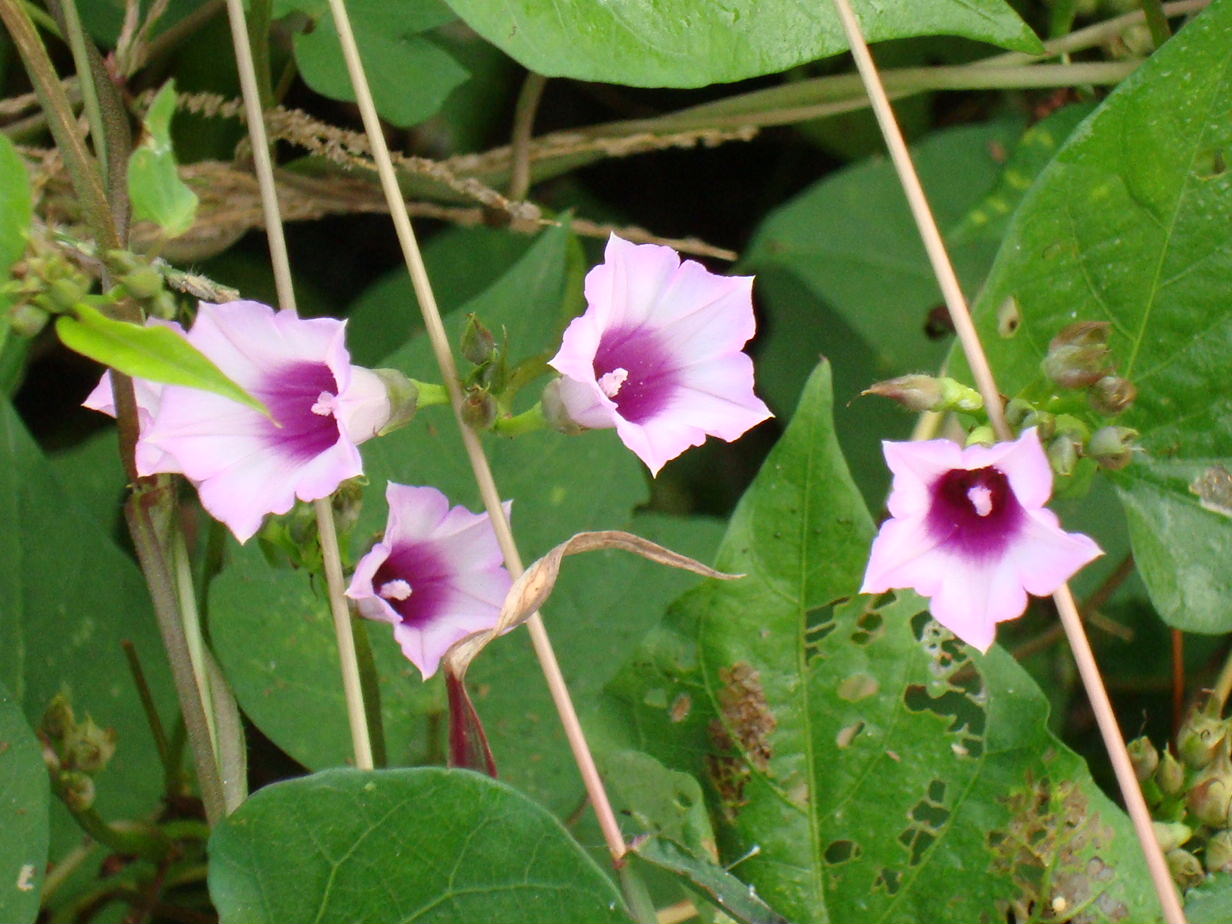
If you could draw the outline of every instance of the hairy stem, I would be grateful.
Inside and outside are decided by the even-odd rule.
[[[75,0],[60,0],[59,6],[62,12],[67,36],[75,67],[79,76],[83,104],[89,126],[95,152],[103,176],[108,174],[108,161],[107,140],[98,93],[93,77],[92,63],[87,50],[87,43]]]
[[[877,118],[941,287],[969,366],[973,371],[998,439],[1012,439],[992,373],[936,224],[849,0],[833,0],[848,36],[857,66],[868,90]],[[1185,919],[1180,900],[1152,826],[1152,820],[1134,771],[1118,724],[1070,589],[1065,583],[1053,596],[1130,816],[1168,924],[1183,924]]]
[[[473,472],[511,576],[516,579],[524,569],[489,466],[476,433],[464,423],[461,411],[463,397],[455,362],[380,125],[343,0],[330,0],[331,10],[374,159],[402,251],[423,314],[426,331],[449,393],[453,411]],[[614,863],[619,864],[628,852],[540,615],[536,613],[526,622],[535,650]]]

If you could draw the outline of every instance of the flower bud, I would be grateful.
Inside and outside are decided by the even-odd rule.
[[[469,313],[461,340],[461,352],[465,359],[476,365],[481,365],[493,360],[495,349],[495,340],[489,329],[479,321],[475,313]]]
[[[1047,442],[1056,432],[1056,416],[1048,411],[1032,410],[1026,413],[1022,421],[1022,429],[1036,428],[1038,436],[1042,443]]]
[[[978,410],[984,406],[981,396],[973,389],[951,378],[912,374],[873,384],[861,394],[867,395],[871,394],[889,398],[916,412],[953,410],[969,412]]]
[[[1153,775],[1159,763],[1159,753],[1148,737],[1142,736],[1128,743],[1127,750],[1138,782],[1144,782]]]
[[[65,738],[63,759],[64,765],[89,773],[95,773],[104,769],[114,755],[116,747],[116,734],[114,729],[101,729],[88,715],[84,722],[78,723]]]
[[[1041,363],[1042,370],[1047,377],[1064,388],[1079,388],[1091,385],[1111,371],[1110,361],[1111,355],[1107,347],[1111,326],[1108,322],[1078,322],[1063,329],[1050,343],[1048,352]]]
[[[32,303],[27,302],[14,305],[8,315],[8,323],[11,330],[20,337],[32,338],[42,331],[51,317],[47,310]]]
[[[496,419],[498,412],[496,401],[486,390],[472,390],[464,397],[461,408],[461,415],[464,422],[474,430],[489,430]]]
[[[86,773],[78,770],[66,770],[61,773],[59,779],[59,794],[69,809],[76,813],[89,810],[93,806],[96,795],[95,781]]]
[[[1185,769],[1169,750],[1165,750],[1162,755],[1154,778],[1160,789],[1165,796],[1176,796],[1181,792],[1184,785],[1185,775]]]
[[[1178,822],[1171,822],[1153,821],[1152,825],[1154,833],[1162,851],[1166,853],[1183,845],[1189,840],[1193,832],[1189,826]]]
[[[1088,392],[1089,403],[1098,413],[1108,416],[1116,416],[1131,407],[1137,396],[1137,388],[1131,381],[1116,375],[1105,375],[1093,384]]]
[[[964,445],[967,447],[974,445],[984,445],[989,446],[993,445],[997,442],[996,435],[991,426],[987,425],[979,425],[971,430],[967,437]]]
[[[1211,836],[1207,842],[1204,857],[1205,866],[1208,872],[1232,872],[1232,830],[1220,830]]]
[[[588,429],[573,420],[559,394],[561,379],[557,378],[551,381],[544,389],[541,400],[541,405],[545,419],[552,428],[567,435],[577,435]]]
[[[51,313],[58,314],[72,313],[77,305],[83,300],[88,293],[88,287],[78,280],[72,277],[62,277],[51,281],[45,291],[45,297],[38,299],[39,304]]]
[[[1029,414],[1033,413],[1035,409],[1032,404],[1020,398],[1013,398],[1006,404],[1005,415],[1007,422],[1012,428],[1017,429],[1027,426],[1025,422]]]
[[[389,412],[388,420],[378,429],[377,436],[383,436],[403,426],[413,418],[418,410],[419,390],[415,382],[397,369],[373,369],[372,371],[384,384],[388,398]]]
[[[1052,439],[1049,443],[1046,452],[1050,465],[1055,473],[1059,476],[1067,476],[1073,473],[1078,461],[1078,448],[1080,444],[1066,434],[1060,434]]]
[[[1087,448],[1087,454],[1093,458],[1105,469],[1118,470],[1127,466],[1132,460],[1132,447],[1139,434],[1137,430],[1116,426],[1107,426],[1098,430],[1092,435]]]
[[[1180,848],[1176,848],[1166,853],[1166,861],[1173,880],[1181,891],[1187,890],[1202,881],[1204,874],[1201,864],[1193,854]]]
[[[162,275],[151,266],[145,264],[119,277],[117,281],[132,298],[143,301],[151,299],[164,290],[164,281]]]
[[[40,728],[43,733],[52,741],[61,741],[77,726],[73,710],[68,698],[63,692],[53,697],[44,713]]]
[[[1227,729],[1226,723],[1216,715],[1210,715],[1204,710],[1194,708],[1187,717],[1177,735],[1177,749],[1180,759],[1188,766],[1195,769],[1205,768],[1214,760],[1225,737]]]

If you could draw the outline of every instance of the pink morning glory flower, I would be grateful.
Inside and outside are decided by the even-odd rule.
[[[307,319],[249,300],[216,305],[203,303],[187,339],[229,377],[265,404],[273,418],[219,395],[183,386],[164,385],[148,426],[142,426],[136,467],[141,475],[170,471],[181,472],[197,485],[203,506],[244,542],[257,531],[265,514],[287,512],[297,499],[309,501],[328,496],[345,480],[363,473],[357,444],[375,435],[390,415],[387,391],[377,374],[351,364],[344,342],[345,322],[330,318]]]
[[[390,512],[384,536],[358,563],[346,594],[356,602],[361,616],[390,623],[403,652],[427,679],[435,673],[444,654],[454,643],[470,634],[495,627],[506,595],[512,584],[487,512],[477,515],[458,505],[451,508],[444,494],[432,487],[414,487],[389,482],[386,493]]]
[[[669,246],[632,244],[612,235],[607,244],[604,263],[592,269],[585,278],[586,312],[571,322],[551,366],[561,373],[558,396],[569,418],[587,428],[615,428],[622,442],[656,474],[667,461],[712,435],[731,442],[772,414],[753,392],[753,363],[742,350],[756,329],[751,299],[752,277],[726,277],[712,274],[696,261],[684,260]]]
[[[1103,553],[1087,535],[1063,532],[1055,515],[1044,507],[1052,491],[1052,471],[1034,428],[1012,442],[963,448],[947,440],[883,443],[886,460],[894,476],[888,506],[891,515],[875,538],[861,593],[881,593],[894,588],[912,588],[930,599],[930,611],[936,620],[973,647],[986,652],[994,640],[996,623],[1019,617],[1026,609],[1028,593],[1041,596],[1053,593],[1078,570]]]

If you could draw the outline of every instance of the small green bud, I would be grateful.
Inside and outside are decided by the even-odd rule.
[[[105,768],[115,753],[117,736],[114,729],[101,729],[91,717],[87,716],[84,722],[78,723],[65,738],[63,759],[64,765],[89,773],[97,773]]]
[[[1059,435],[1067,435],[1080,445],[1084,444],[1091,434],[1090,429],[1084,421],[1070,414],[1057,414],[1054,420],[1055,432]]]
[[[1024,417],[1022,423],[1023,429],[1036,428],[1041,443],[1045,443],[1053,437],[1056,432],[1056,416],[1050,412],[1038,410],[1030,410]]]
[[[490,330],[482,324],[474,313],[469,313],[461,341],[461,353],[470,362],[476,365],[482,365],[493,360],[495,351],[495,340]]]
[[[555,378],[544,389],[541,400],[541,405],[544,417],[550,427],[567,435],[577,435],[584,432],[587,428],[579,424],[570,417],[559,395],[559,391],[561,379]]]
[[[1154,778],[1160,789],[1165,796],[1178,796],[1183,789],[1185,778],[1185,771],[1183,766],[1172,754],[1170,750],[1165,750],[1162,755]]]
[[[119,277],[117,281],[131,297],[142,301],[151,299],[164,290],[164,280],[160,273],[151,266],[147,265],[135,269]]]
[[[1166,860],[1171,876],[1178,887],[1183,891],[1191,888],[1203,880],[1204,874],[1201,864],[1193,854],[1180,848],[1175,848],[1166,853]]]
[[[40,728],[49,739],[57,742],[61,741],[71,733],[76,726],[76,721],[72,707],[67,696],[62,692],[53,697],[44,712]]]
[[[496,419],[498,412],[496,401],[489,393],[483,390],[472,390],[467,393],[462,402],[461,415],[464,422],[474,430],[489,430]]]
[[[389,417],[378,431],[378,436],[383,436],[405,425],[415,416],[418,407],[419,389],[415,382],[396,369],[373,369],[372,372],[379,378],[385,386],[389,404]]]
[[[78,303],[82,301],[88,292],[88,288],[72,277],[62,277],[51,282],[46,289],[46,300],[42,303],[50,312],[59,314],[72,313]]]
[[[968,435],[965,442],[965,446],[982,445],[989,446],[993,445],[997,442],[995,433],[991,426],[987,425],[979,425],[972,429]]]
[[[1073,473],[1078,461],[1079,456],[1078,449],[1080,444],[1066,434],[1056,435],[1049,443],[1046,452],[1050,465],[1055,473],[1060,476],[1067,476]]]
[[[1207,842],[1204,857],[1205,866],[1208,872],[1232,872],[1232,830],[1220,830],[1211,836]]]
[[[1132,461],[1133,445],[1139,435],[1137,430],[1116,426],[1107,426],[1098,430],[1092,435],[1087,448],[1087,454],[1093,458],[1105,469],[1116,470],[1124,468]]]
[[[1020,398],[1013,398],[1007,404],[1005,410],[1006,421],[1012,428],[1019,429],[1024,425],[1028,415],[1036,411],[1032,404]]]
[[[1152,821],[1154,833],[1162,851],[1166,853],[1185,844],[1193,834],[1193,830],[1187,825],[1177,822]]]
[[[1077,322],[1066,327],[1051,341],[1048,352],[1041,363],[1042,370],[1047,377],[1064,388],[1077,388],[1089,386],[1111,371],[1110,361],[1111,355],[1107,345],[1112,326],[1107,322]]]
[[[69,809],[76,813],[86,811],[93,807],[96,796],[96,790],[94,781],[87,773],[77,770],[64,770],[59,777],[59,794]]]
[[[1201,822],[1212,827],[1221,828],[1228,824],[1229,810],[1232,806],[1232,782],[1225,775],[1208,772],[1190,790],[1186,797],[1186,805],[1190,813]]]
[[[917,412],[954,410],[968,412],[979,410],[984,405],[981,396],[973,389],[951,378],[912,374],[876,383],[862,393],[890,398],[912,411]]]
[[[1159,763],[1159,753],[1148,737],[1142,736],[1128,743],[1127,750],[1138,782],[1143,782],[1153,775]]]
[[[42,331],[50,319],[49,311],[30,302],[16,304],[9,312],[8,319],[10,329],[19,336],[27,338],[32,338]]]
[[[1097,412],[1106,416],[1116,416],[1131,407],[1137,396],[1137,387],[1129,380],[1116,375],[1105,375],[1093,384],[1088,392],[1089,403]]]
[[[1177,735],[1177,749],[1180,759],[1188,766],[1195,769],[1205,768],[1213,761],[1225,737],[1227,729],[1226,723],[1217,716],[1210,715],[1204,710],[1195,708],[1189,713]]]

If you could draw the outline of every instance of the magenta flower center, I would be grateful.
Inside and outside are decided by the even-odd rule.
[[[373,575],[372,583],[378,595],[386,601],[401,618],[403,624],[416,628],[424,628],[445,610],[455,578],[454,570],[440,557],[430,543],[412,543],[394,548]]]
[[[661,413],[670,400],[678,382],[678,375],[671,362],[671,356],[652,332],[643,327],[610,330],[604,333],[595,355],[593,369],[599,387],[616,405],[621,416],[632,423],[640,423]]]
[[[971,470],[961,469],[952,470],[941,476],[931,487],[933,499],[926,521],[926,528],[932,538],[970,559],[987,560],[999,556],[1016,535],[1024,514],[1006,476],[994,466]]]
[[[332,370],[324,363],[304,362],[286,366],[269,375],[265,383],[254,392],[268,407],[276,423],[268,423],[265,439],[270,447],[300,463],[310,460],[335,445],[340,437],[340,428],[334,413],[337,398],[338,386]]]

